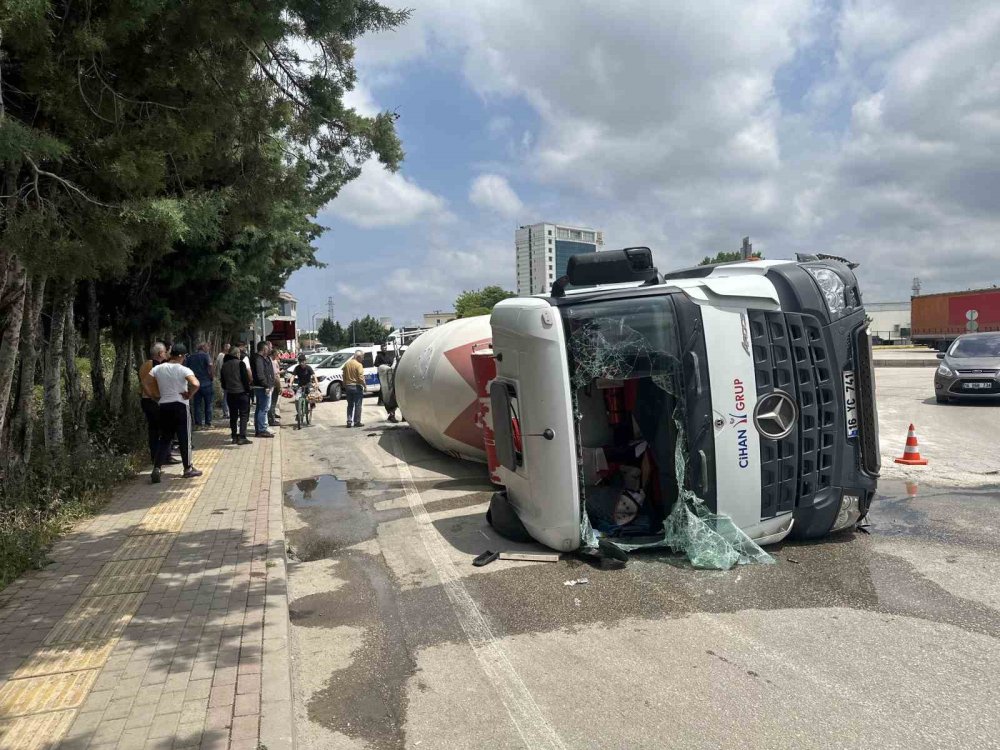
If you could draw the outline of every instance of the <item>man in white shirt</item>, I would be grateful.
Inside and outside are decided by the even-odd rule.
[[[192,370],[182,364],[187,352],[183,344],[173,344],[169,360],[153,367],[145,377],[147,387],[155,383],[159,393],[159,408],[161,429],[159,447],[151,476],[151,483],[159,483],[161,479],[161,468],[169,459],[172,440],[176,434],[184,469],[183,478],[199,477],[203,473],[195,468],[192,461],[190,400],[199,387],[199,383]]]

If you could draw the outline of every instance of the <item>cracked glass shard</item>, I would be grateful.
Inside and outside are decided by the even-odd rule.
[[[588,318],[585,308],[580,308],[574,329],[572,316],[568,346],[572,368],[573,406],[576,423],[577,457],[581,504],[581,551],[598,555],[601,539],[626,552],[644,549],[666,548],[685,555],[695,568],[727,570],[738,564],[773,563],[774,559],[752,540],[725,514],[713,513],[705,502],[687,485],[686,478],[689,461],[681,362],[678,355],[683,350],[663,330],[662,320],[643,308],[657,303],[628,300],[634,315],[595,315]],[[580,426],[584,418],[580,402],[580,393],[598,382],[625,381],[631,379],[646,378],[673,401],[673,408],[661,417],[674,421],[673,457],[676,498],[659,531],[653,535],[609,537],[594,528],[587,506],[589,488],[585,480],[584,451]],[[641,331],[628,323],[637,320],[645,323]],[[601,303],[602,311],[614,303]]]

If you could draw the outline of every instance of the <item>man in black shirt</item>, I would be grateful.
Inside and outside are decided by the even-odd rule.
[[[296,383],[300,388],[304,388],[310,385],[314,384],[318,385],[313,368],[306,363],[306,354],[299,354],[298,359],[298,364],[291,370],[291,374],[294,376]]]
[[[250,374],[242,357],[242,345],[230,350],[224,358],[220,376],[221,383],[229,409],[229,416],[232,439],[233,444],[244,445],[252,443],[247,437],[246,432],[249,415],[251,384]],[[239,423],[239,431],[237,434],[237,423]]]
[[[270,405],[271,393],[275,383],[274,369],[269,356],[269,344],[265,341],[260,341],[257,345],[255,354],[250,362],[253,389],[256,400],[255,423],[255,436],[259,438],[273,438],[274,434],[268,430],[268,413]]]

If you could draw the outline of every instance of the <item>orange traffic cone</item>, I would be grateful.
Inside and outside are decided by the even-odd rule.
[[[914,425],[910,424],[909,428],[903,456],[893,459],[896,463],[908,465],[927,465],[928,461],[920,456]]]

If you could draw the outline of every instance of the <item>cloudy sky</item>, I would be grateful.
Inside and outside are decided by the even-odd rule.
[[[912,278],[919,275],[927,292],[1000,284],[1000,4],[993,0],[759,0],[747,3],[717,0],[411,0],[413,19],[403,30],[364,39],[357,50],[360,84],[349,100],[360,111],[394,110],[407,157],[394,175],[372,164],[319,217],[329,229],[319,242],[319,257],[330,266],[297,272],[288,287],[300,300],[300,325],[333,295],[339,320],[369,313],[412,323],[425,311],[450,308],[458,291],[494,283],[514,289],[513,232],[518,225],[543,221],[572,223],[604,230],[607,248],[649,244],[662,270],[694,264],[706,254],[736,249],[745,234],[767,258],[790,257],[797,251],[826,251],[857,260],[867,301],[907,299]]]

